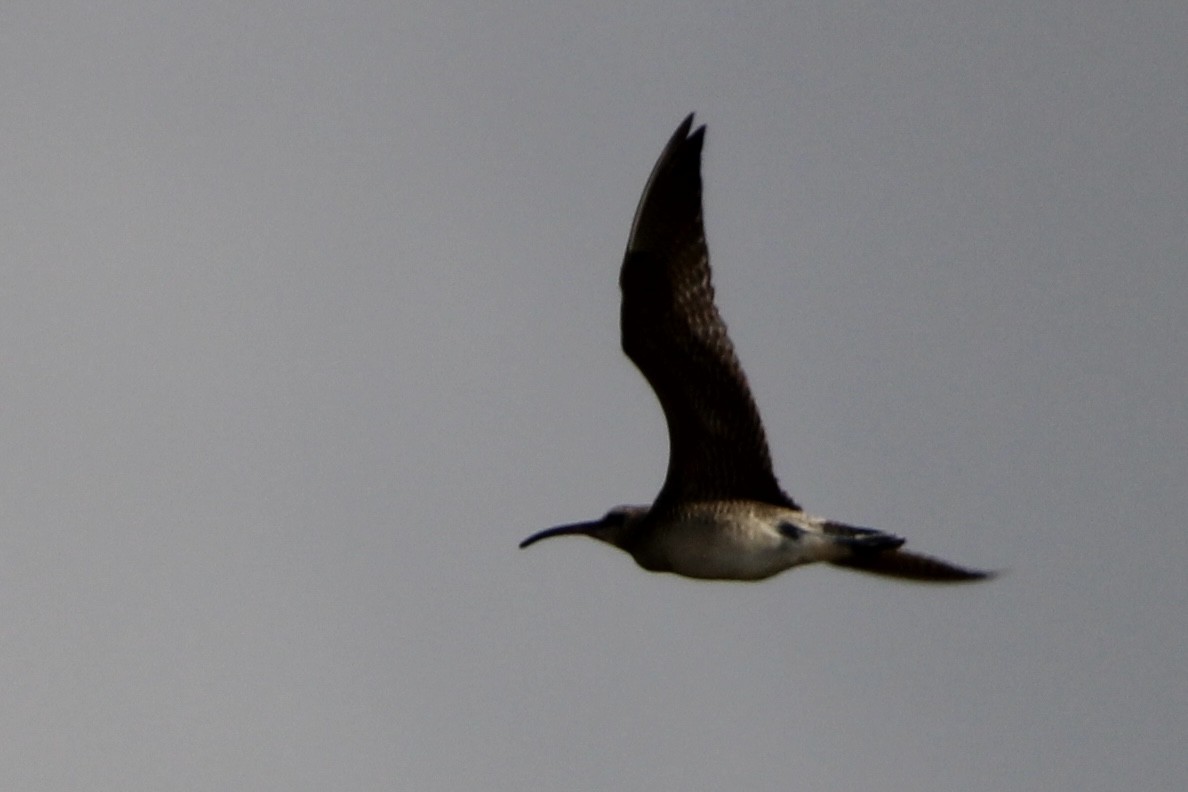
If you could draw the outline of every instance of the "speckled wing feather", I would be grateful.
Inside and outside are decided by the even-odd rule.
[[[796,508],[792,501],[780,488],[773,472],[761,419],[719,313],[714,306],[707,247],[703,226],[700,165],[705,126],[691,132],[692,114],[678,128],[661,155],[646,186],[632,225],[620,278],[623,296],[621,314],[622,347],[656,392],[666,418],[671,443],[667,477],[654,508],[660,511],[686,501],[746,499]]]

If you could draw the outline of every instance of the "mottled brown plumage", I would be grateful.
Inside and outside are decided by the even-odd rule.
[[[702,213],[700,162],[705,126],[690,134],[692,114],[678,128],[661,155],[646,186],[633,223],[620,276],[622,348],[654,389],[666,416],[670,441],[669,465],[666,480],[653,508],[664,511],[685,500],[753,500],[796,508],[794,503],[780,488],[775,478],[760,416],[715,304]]]

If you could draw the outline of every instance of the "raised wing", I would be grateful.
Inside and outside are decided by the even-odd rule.
[[[792,500],[781,490],[774,475],[761,420],[723,322],[714,305],[707,248],[703,226],[700,163],[705,126],[690,133],[693,117],[691,113],[676,130],[657,162],[645,188],[632,225],[620,278],[623,295],[621,314],[622,348],[652,386],[664,411],[671,443],[667,477],[654,508],[662,509],[693,500],[748,499],[796,508]]]

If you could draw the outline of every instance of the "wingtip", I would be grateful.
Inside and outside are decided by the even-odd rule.
[[[704,139],[706,133],[707,125],[701,124],[695,127],[692,126],[695,118],[695,113],[691,112],[686,117],[678,129],[684,132],[683,137],[687,140],[697,139],[699,143]]]
[[[660,157],[658,161],[663,162],[679,147],[683,146],[695,141],[699,145],[704,138],[707,126],[703,123],[695,128],[693,127],[695,112],[690,112],[682,121],[675,130]]]
[[[700,159],[706,128],[704,124],[691,131],[695,113],[690,113],[683,120],[669,139],[655,163],[646,183],[634,216],[628,237],[628,252],[648,245],[641,243],[641,231],[651,196],[664,184],[672,185],[673,174],[683,174],[684,178],[692,181],[692,187],[679,190],[677,195],[682,199],[695,199],[698,210],[700,209]],[[666,203],[661,209],[669,212],[670,206]]]
[[[904,550],[895,550],[888,552],[856,555],[849,558],[832,562],[834,565],[891,578],[915,582],[943,584],[958,583],[971,583],[990,580],[998,576],[999,572],[964,568],[933,557]]]

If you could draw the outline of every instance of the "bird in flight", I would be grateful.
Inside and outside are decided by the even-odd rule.
[[[586,535],[627,551],[643,569],[702,579],[761,580],[798,565],[820,562],[904,580],[931,582],[964,582],[985,579],[991,575],[902,549],[904,538],[809,515],[782,490],[775,477],[759,413],[714,301],[703,221],[700,164],[705,126],[692,130],[693,114],[688,115],[665,146],[647,182],[635,214],[620,275],[622,348],[655,391],[666,419],[670,444],[666,479],[653,505],[615,507],[599,520],[559,526],[530,535],[519,545],[523,549],[543,539],[567,535]]]

